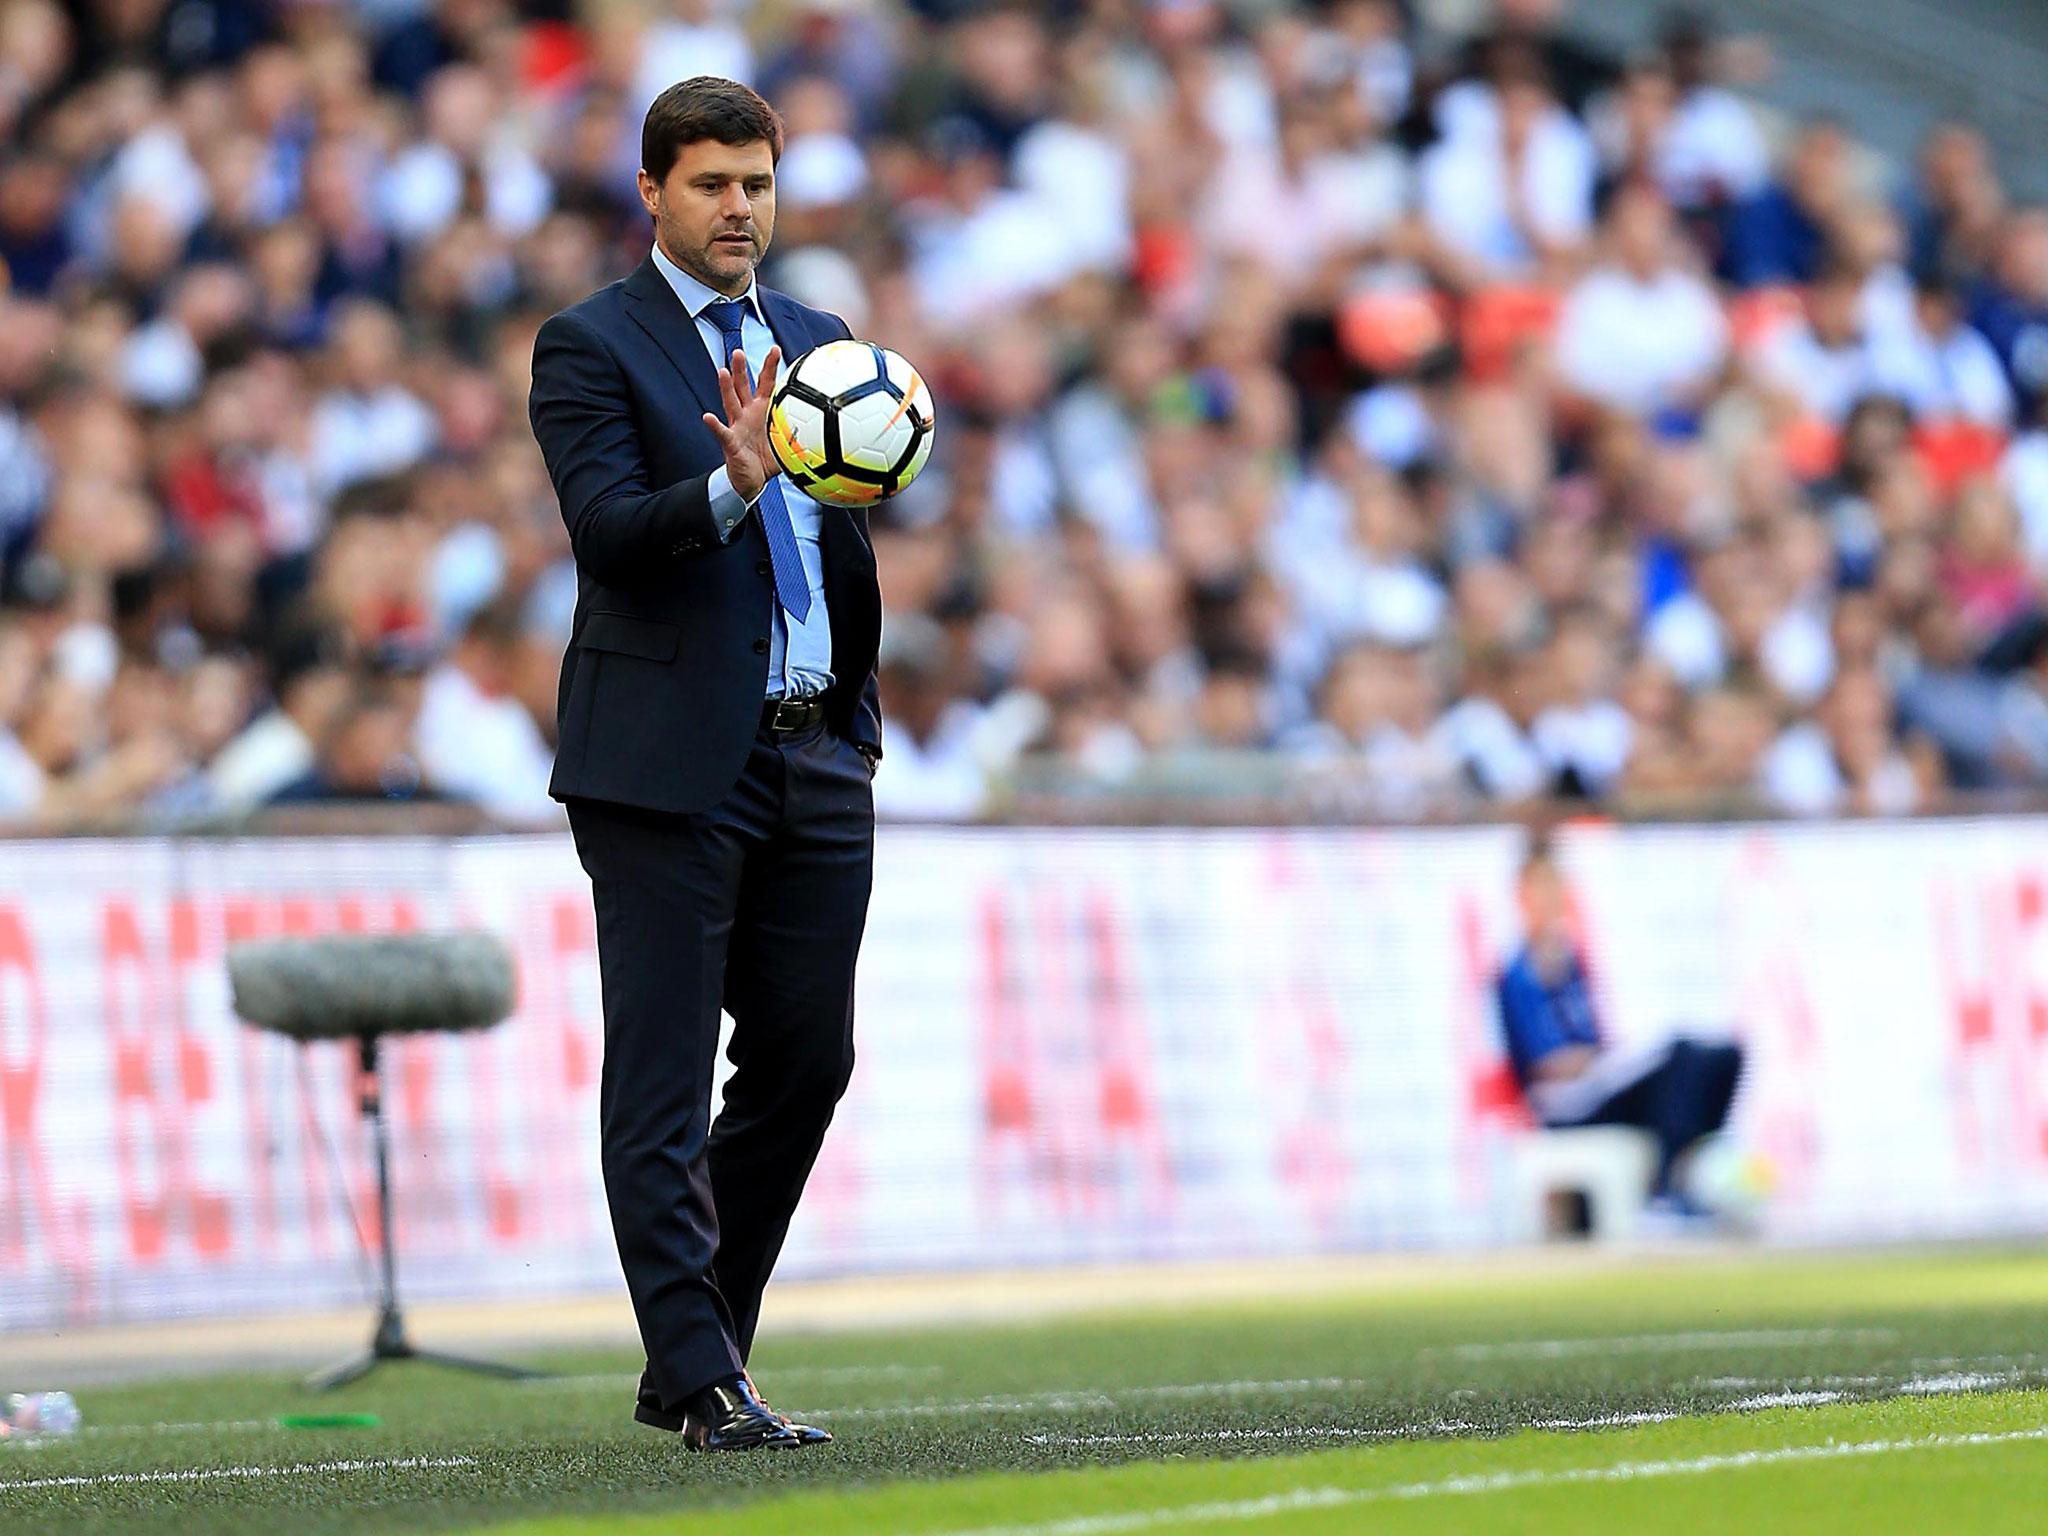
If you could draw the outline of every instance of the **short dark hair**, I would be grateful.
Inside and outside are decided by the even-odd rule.
[[[763,97],[745,85],[722,77],[698,76],[673,84],[659,94],[648,109],[643,123],[641,165],[657,182],[665,181],[685,146],[709,140],[736,147],[765,140],[777,162],[784,146],[781,118]]]

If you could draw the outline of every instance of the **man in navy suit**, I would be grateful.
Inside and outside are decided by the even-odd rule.
[[[780,479],[766,438],[767,409],[781,360],[849,334],[844,322],[757,286],[754,272],[772,237],[781,122],[759,95],[732,81],[700,76],[663,91],[646,115],[638,187],[655,232],[650,256],[629,276],[550,318],[537,334],[529,412],[571,536],[580,589],[559,691],[560,741],[551,792],[566,803],[579,857],[593,884],[605,1023],[601,1141],[608,1203],[647,1358],[634,1416],[708,1450],[822,1444],[831,1436],[768,1410],[745,1372],[764,1286],[852,1065],[852,980],[872,882],[873,810],[869,780],[882,751],[874,672],[882,610],[865,512],[821,507]],[[721,1009],[732,1014],[731,1075],[715,1125],[709,1107]]]

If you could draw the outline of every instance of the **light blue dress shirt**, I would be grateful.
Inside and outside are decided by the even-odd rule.
[[[822,693],[833,683],[830,627],[825,597],[821,537],[822,507],[783,479],[783,501],[789,513],[811,599],[807,618],[797,622],[770,593],[772,620],[766,697],[800,698]],[[723,340],[718,326],[702,312],[725,297],[678,267],[656,243],[652,258],[688,313],[714,366],[727,366],[730,359],[720,356]],[[751,284],[743,296],[742,346],[757,379],[775,340],[760,307],[757,289]],[[727,470],[721,464],[712,474],[708,487],[712,513],[721,538],[729,542],[750,507],[731,486]]]

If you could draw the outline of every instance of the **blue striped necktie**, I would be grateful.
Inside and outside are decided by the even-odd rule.
[[[801,624],[810,610],[811,597],[796,538],[778,478],[771,474],[755,504],[767,538],[776,593],[783,608]],[[720,364],[727,367],[734,352],[741,352],[749,383],[753,379],[751,360],[745,358],[742,340],[744,305],[738,300],[722,299],[705,306],[700,313],[717,325],[722,337]]]

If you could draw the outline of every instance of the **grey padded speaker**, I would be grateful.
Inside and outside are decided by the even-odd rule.
[[[303,1041],[426,1031],[467,1031],[490,1027],[510,1015],[515,1005],[516,981],[512,954],[500,938],[482,931],[385,935],[336,935],[253,941],[232,946],[227,957],[233,1000],[237,1015],[262,1027]]]

